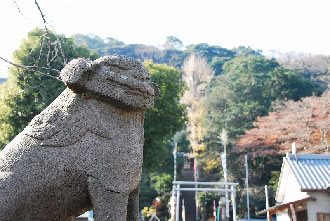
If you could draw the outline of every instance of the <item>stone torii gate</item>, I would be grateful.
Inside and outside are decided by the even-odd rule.
[[[183,181],[174,181],[173,183],[175,192],[176,194],[176,213],[175,211],[176,216],[175,221],[179,221],[180,195],[181,191],[189,191],[210,192],[227,192],[231,193],[232,200],[233,214],[233,221],[236,221],[236,202],[235,198],[236,194],[236,188],[235,188],[238,184],[239,183],[219,182],[203,182]],[[215,187],[211,188],[201,188],[197,187],[200,185],[203,186],[222,186],[226,188],[219,188]],[[181,187],[185,185],[195,185],[195,187],[193,188],[183,188]],[[229,186],[229,188],[226,187]]]

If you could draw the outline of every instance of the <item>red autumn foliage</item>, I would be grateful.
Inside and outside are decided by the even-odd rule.
[[[316,97],[314,96],[305,98],[297,102],[291,101],[287,101],[281,104],[277,108],[278,111],[269,113],[269,116],[262,117],[258,117],[256,122],[252,123],[256,128],[246,131],[244,135],[240,136],[232,150],[235,152],[253,152],[253,157],[264,156],[272,154],[283,154],[291,151],[291,146],[292,142],[296,142],[297,152],[302,153],[328,153],[330,144],[330,91],[324,93],[321,97]]]

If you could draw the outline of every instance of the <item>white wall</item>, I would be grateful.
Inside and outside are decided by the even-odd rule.
[[[283,211],[279,211],[276,213],[277,221],[290,221],[290,218],[288,214],[288,210],[287,209]]]
[[[308,195],[310,195],[312,197],[316,198],[316,201],[309,201],[307,202],[307,206],[308,220],[311,221],[317,221],[317,213],[330,213],[330,196],[328,193],[324,192],[309,192]]]
[[[295,178],[293,174],[292,173],[288,173],[287,184],[285,191],[283,203],[285,203],[297,200],[304,198],[308,196],[306,192],[302,192],[300,191],[300,187]]]
[[[288,164],[284,162],[282,168],[280,180],[278,189],[276,195],[276,199],[277,203],[285,203],[293,201],[307,197],[307,193],[303,192],[300,191],[300,187],[294,175],[290,170]]]

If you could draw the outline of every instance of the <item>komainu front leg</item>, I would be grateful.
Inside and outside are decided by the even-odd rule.
[[[138,214],[139,216],[139,186],[137,189],[130,193],[127,208],[127,221],[138,221],[139,219]]]
[[[128,193],[122,193],[106,190],[99,180],[90,176],[88,179],[88,187],[92,203],[95,221],[127,221],[127,213]]]

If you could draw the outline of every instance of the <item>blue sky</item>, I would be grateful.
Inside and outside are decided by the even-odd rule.
[[[70,36],[77,33],[87,34],[91,33],[104,37],[113,37],[126,43],[141,43],[153,45],[161,45],[165,40],[167,36],[175,36],[182,40],[185,45],[203,42],[231,49],[240,45],[249,46],[255,49],[260,49],[264,51],[275,50],[286,52],[292,51],[319,54],[330,55],[330,1],[326,0],[137,0],[58,0],[54,1],[46,0],[38,0],[39,4],[46,15],[46,19],[56,32]],[[38,26],[42,26],[42,20],[33,0],[2,0],[0,4],[0,14],[2,33],[0,37],[0,56],[10,59],[12,53],[18,46],[21,39],[26,38],[27,32]],[[0,60],[0,78],[7,75],[7,65]]]

